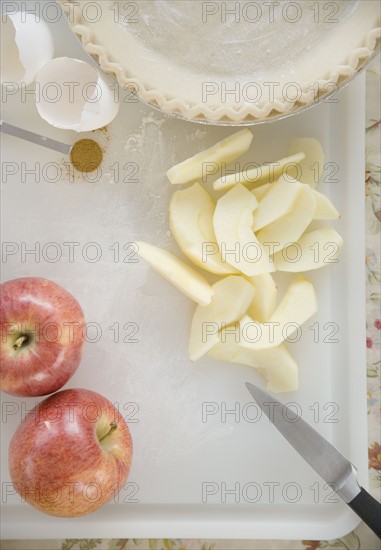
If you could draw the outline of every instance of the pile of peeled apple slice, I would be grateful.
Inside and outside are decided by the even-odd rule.
[[[329,198],[315,189],[324,167],[324,153],[319,142],[312,138],[295,139],[290,145],[288,155],[278,161],[256,166],[244,171],[221,176],[221,169],[247,152],[254,136],[249,129],[244,129],[173,167],[166,174],[172,185],[191,184],[174,191],[169,208],[169,225],[174,238],[182,252],[193,264],[186,263],[170,252],[144,242],[138,242],[139,255],[178,289],[197,303],[190,330],[189,355],[193,362],[205,355],[221,361],[243,364],[256,368],[266,378],[268,390],[274,392],[294,391],[298,389],[298,367],[285,344],[317,310],[317,299],[313,285],[303,274],[337,262],[343,239],[327,221],[339,219],[339,214]],[[275,272],[295,273],[294,278],[279,298]],[[211,185],[205,175],[219,171],[219,177]]]

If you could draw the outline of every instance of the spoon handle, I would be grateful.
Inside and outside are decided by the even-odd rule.
[[[0,131],[3,133],[40,145],[67,155],[69,154],[72,146],[40,135],[18,127],[12,125],[5,122],[1,121],[0,127]]]

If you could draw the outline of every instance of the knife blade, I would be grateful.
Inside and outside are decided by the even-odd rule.
[[[381,504],[377,501],[358,484],[356,470],[349,460],[345,457],[330,443],[290,408],[274,398],[267,392],[252,384],[247,382],[246,386],[252,396],[264,413],[285,438],[306,461],[375,533],[381,539]]]

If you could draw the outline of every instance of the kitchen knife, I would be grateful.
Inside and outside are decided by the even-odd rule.
[[[275,426],[295,449],[307,462],[332,488],[373,531],[381,539],[381,505],[358,484],[356,469],[340,452],[290,408],[273,398],[269,393],[250,383],[246,383],[247,388],[261,409]]]

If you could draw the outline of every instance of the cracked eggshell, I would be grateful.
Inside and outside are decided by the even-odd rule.
[[[48,25],[34,14],[19,11],[13,14],[9,14],[1,18],[1,83],[9,82],[28,85],[34,81],[37,74],[42,67],[53,58],[54,52],[54,47],[53,38]]]
[[[41,117],[53,126],[63,129],[68,129],[83,132],[95,130],[109,124],[115,117],[119,109],[119,104],[108,83],[93,66],[80,60],[66,57],[61,57],[48,62],[39,72],[36,78],[36,103],[38,111]]]

